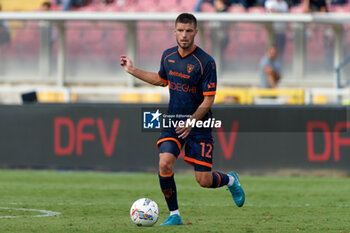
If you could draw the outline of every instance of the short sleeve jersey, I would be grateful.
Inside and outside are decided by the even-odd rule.
[[[170,98],[168,114],[179,114],[190,115],[194,113],[203,101],[205,95],[216,95],[216,90],[217,82],[216,65],[214,59],[200,48],[197,45],[192,51],[187,54],[183,55],[178,51],[178,46],[166,50],[163,54],[158,75],[161,80],[168,83]],[[207,115],[201,120],[206,120],[211,114],[210,110]]]

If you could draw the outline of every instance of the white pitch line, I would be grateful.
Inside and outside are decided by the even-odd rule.
[[[11,218],[28,217],[49,217],[59,215],[62,213],[58,212],[57,212],[45,210],[33,209],[20,208],[4,207],[0,207],[0,209],[7,210],[25,211],[30,212],[38,212],[42,214],[37,215],[33,215],[25,216],[27,215],[9,216],[0,216],[0,218]]]

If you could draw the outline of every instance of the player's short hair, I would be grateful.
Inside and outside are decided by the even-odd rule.
[[[196,29],[197,27],[197,20],[193,14],[187,13],[183,13],[181,14],[177,17],[175,23],[175,27],[177,24],[178,23],[189,24],[193,23]]]

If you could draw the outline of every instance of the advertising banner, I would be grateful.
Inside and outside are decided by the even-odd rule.
[[[87,169],[121,171],[157,171],[158,163],[158,153],[156,142],[162,129],[180,124],[182,119],[186,125],[186,116],[169,116],[165,105],[87,104],[30,104],[20,106],[0,105],[0,167],[67,169]],[[211,128],[214,139],[213,157],[214,162],[213,169],[220,169],[244,171],[269,171],[285,169],[333,169],[350,170],[350,124],[349,111],[346,107],[276,106],[235,106],[217,105],[212,110],[213,114],[194,128],[199,126]],[[184,152],[182,152],[176,165],[176,169],[193,169],[183,161]]]

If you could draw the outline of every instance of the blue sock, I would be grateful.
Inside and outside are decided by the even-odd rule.
[[[228,184],[229,180],[229,179],[228,175],[218,172],[212,172],[213,180],[212,184],[210,188],[218,188]]]
[[[173,211],[178,209],[177,196],[176,186],[173,173],[169,175],[164,176],[159,173],[159,178],[160,186],[166,200],[168,207],[169,211]]]

